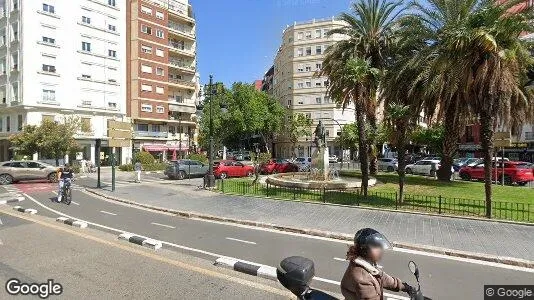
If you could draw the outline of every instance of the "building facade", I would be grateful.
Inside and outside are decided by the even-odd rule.
[[[77,158],[95,161],[95,139],[102,139],[103,146],[101,156],[109,155],[110,150],[107,146],[107,121],[111,119],[123,121],[126,114],[125,101],[126,97],[125,58],[126,46],[125,28],[126,22],[126,0],[7,0],[1,1],[0,26],[0,161],[13,158],[13,152],[8,140],[9,136],[22,130],[24,125],[38,125],[45,119],[61,122],[67,117],[80,118],[83,125],[75,137],[82,150],[76,154]],[[117,152],[121,161],[125,162],[131,155],[128,147]],[[46,159],[35,155],[35,159]]]
[[[133,145],[134,151],[148,151],[165,159],[171,158],[174,153],[185,154],[196,146],[196,100],[200,88],[198,75],[196,69],[196,23],[191,5],[185,0],[128,0],[127,25],[127,34],[129,38],[127,48],[127,114],[132,119],[134,128]]]
[[[326,49],[344,37],[338,34],[328,35],[329,30],[343,26],[344,22],[332,19],[316,20],[293,24],[284,30],[282,43],[276,56],[272,78],[272,88],[269,82],[270,78],[266,75],[265,81],[266,90],[272,89],[272,93],[292,114],[304,114],[314,122],[309,130],[312,134],[320,119],[325,126],[328,146],[331,154],[346,155],[334,140],[341,132],[343,126],[355,121],[354,108],[348,107],[344,111],[335,104],[327,95],[327,78],[316,76],[321,69]],[[302,136],[295,146],[282,136],[277,139],[274,150],[276,157],[311,156],[313,135],[308,136]]]

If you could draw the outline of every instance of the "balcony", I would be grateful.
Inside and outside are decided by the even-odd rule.
[[[169,59],[169,64],[173,67],[175,67],[191,73],[195,73],[196,69],[193,63],[194,62],[188,63],[186,63],[180,60],[176,59]]]
[[[168,134],[168,132],[162,132],[144,131],[135,131],[133,132],[134,138],[146,137],[149,138],[167,138]]]
[[[169,82],[171,86],[173,85],[178,87],[181,88],[190,89],[194,90],[196,87],[196,83],[192,82],[191,80],[187,80],[179,79],[169,78]]]
[[[192,57],[196,56],[194,50],[192,46],[187,46],[181,43],[176,42],[172,41],[169,41],[168,45],[171,51],[177,52],[177,53]]]
[[[192,27],[186,25],[180,24],[170,21],[168,25],[169,28],[171,33],[176,33],[181,36],[194,40],[195,38],[195,33]]]
[[[534,132],[525,132],[525,140],[528,141],[534,141]]]

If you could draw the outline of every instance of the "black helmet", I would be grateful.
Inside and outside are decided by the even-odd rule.
[[[357,231],[354,238],[354,242],[359,248],[380,247],[383,249],[388,249],[393,248],[391,244],[384,235],[377,231],[371,228],[364,228]]]

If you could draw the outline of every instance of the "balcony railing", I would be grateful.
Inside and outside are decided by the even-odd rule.
[[[195,66],[191,63],[187,64],[182,61],[174,59],[170,59],[169,61],[169,65],[170,64],[177,67],[188,69],[194,71],[195,71]]]
[[[173,22],[169,22],[168,26],[172,29],[179,32],[189,36],[194,37],[195,35],[195,34],[192,28],[189,26],[184,25]]]
[[[525,132],[525,140],[534,140],[534,132]]]
[[[169,43],[168,45],[172,48],[181,51],[188,52],[192,54],[193,54],[193,47],[189,46],[187,46],[183,44],[177,42],[169,41]]]
[[[168,132],[161,132],[143,131],[134,131],[134,136],[137,137],[152,137],[161,138],[165,138],[168,136]]]
[[[191,81],[180,79],[169,78],[169,82],[172,83],[178,84],[190,87],[195,87],[195,83]]]

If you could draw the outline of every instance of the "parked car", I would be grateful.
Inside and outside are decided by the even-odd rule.
[[[261,173],[264,174],[282,173],[293,172],[298,172],[299,168],[297,164],[291,162],[285,159],[271,159],[266,163],[262,164],[261,169]]]
[[[380,170],[384,170],[388,172],[393,172],[397,170],[398,168],[398,163],[397,159],[391,158],[379,158],[378,161],[378,169]]]
[[[237,161],[228,160],[224,160],[218,162],[214,164],[214,173],[215,177],[219,178],[224,179],[231,177],[250,177],[254,175],[254,165],[247,165],[241,162]]]
[[[529,182],[534,180],[534,171],[532,168],[530,163],[526,162],[508,161],[504,161],[504,183],[508,185],[515,183],[519,185],[525,185]],[[479,164],[466,166],[461,169],[459,173],[461,179],[468,181],[475,179],[476,180],[484,180],[484,163],[477,163]],[[492,180],[502,181],[503,175],[502,162],[497,162],[497,164],[493,163]]]
[[[438,160],[428,160],[424,159],[412,164],[408,164],[405,169],[405,170],[407,174],[420,174],[424,175],[435,176],[435,175],[432,170],[438,170],[440,166],[440,161]]]
[[[463,167],[471,164],[475,164],[480,162],[482,160],[479,158],[458,158],[453,160],[453,167],[455,172],[459,172],[459,170]]]
[[[338,159],[336,155],[330,155],[329,158],[329,163],[334,163],[338,162]]]
[[[297,165],[299,169],[300,172],[305,172],[310,170],[311,166],[311,157],[297,157],[293,163]]]
[[[209,168],[207,164],[204,164],[200,161],[184,159],[184,160],[171,161],[164,172],[164,174],[170,179],[177,179],[182,180],[187,177],[191,176],[192,177],[198,177],[203,176],[207,173]]]
[[[0,184],[3,185],[11,184],[11,183],[23,180],[30,180],[45,179],[51,182],[57,182],[57,167],[44,163],[36,161],[7,161],[0,163]]]

